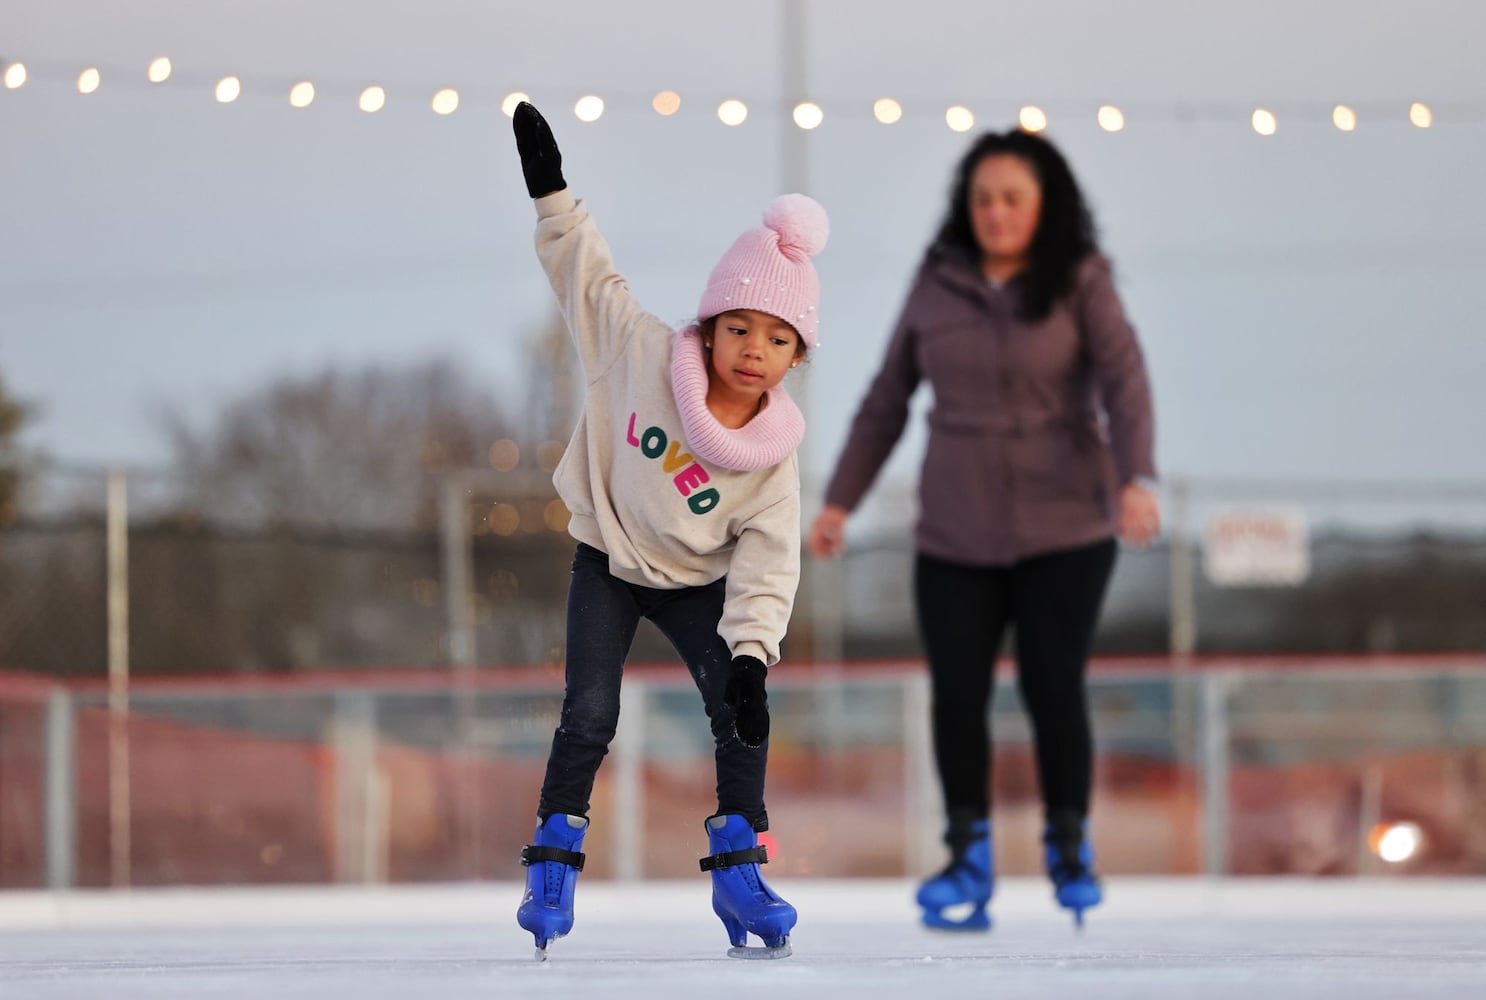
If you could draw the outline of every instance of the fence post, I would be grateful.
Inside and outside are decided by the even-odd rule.
[[[46,752],[44,768],[46,886],[52,890],[72,889],[75,882],[76,846],[76,723],[71,696],[66,690],[56,689],[48,695],[46,713]]]
[[[1201,744],[1201,779],[1203,795],[1204,869],[1208,876],[1222,876],[1228,874],[1229,784],[1229,694],[1235,679],[1229,671],[1202,674],[1198,679],[1201,696],[1200,730]]]
[[[1384,775],[1382,768],[1375,759],[1361,762],[1359,779],[1360,791],[1359,820],[1357,834],[1357,875],[1377,874],[1377,862],[1370,845],[1370,832],[1382,821],[1382,799]]]
[[[1191,523],[1190,485],[1186,480],[1176,479],[1170,485],[1171,507],[1170,525],[1171,529],[1169,583],[1169,631],[1168,644],[1170,655],[1179,658],[1189,657],[1196,651],[1197,627],[1195,592],[1195,539]]]
[[[443,476],[440,509],[444,598],[448,616],[447,629],[448,662],[455,666],[472,666],[476,663],[475,630],[472,595],[472,555],[470,545],[467,477],[458,470],[452,470]]]
[[[109,472],[107,483],[106,543],[109,739],[109,770],[108,775],[111,885],[126,888],[131,882],[131,808],[129,748],[129,652],[128,515],[126,474],[120,469]]]
[[[905,759],[904,874],[916,878],[932,869],[938,846],[936,817],[940,804],[932,747],[930,682],[926,672],[917,671],[902,679],[903,730]]]
[[[643,860],[645,793],[643,773],[646,718],[649,701],[649,687],[644,681],[630,680],[625,683],[625,699],[613,746],[615,757],[615,840],[616,878],[631,882],[643,878]]]
[[[331,726],[330,742],[335,762],[335,828],[333,841],[335,845],[334,874],[336,881],[345,883],[373,881],[377,866],[372,860],[372,849],[380,838],[373,826],[377,820],[376,779],[376,702],[368,692],[348,689],[336,692]]]

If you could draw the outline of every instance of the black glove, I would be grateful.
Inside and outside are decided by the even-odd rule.
[[[549,125],[541,114],[531,103],[520,102],[513,115],[513,127],[526,185],[530,196],[534,199],[562,190],[567,186],[561,172],[561,155]]]
[[[735,727],[740,741],[752,750],[762,746],[769,734],[770,722],[765,688],[766,666],[757,658],[747,655],[734,657],[732,664],[732,671],[725,690],[724,702],[735,711]]]

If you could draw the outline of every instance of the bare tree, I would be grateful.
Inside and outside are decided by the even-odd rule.
[[[29,414],[27,408],[10,396],[4,382],[0,378],[0,526],[13,521],[17,515],[19,497],[25,465],[16,437]]]
[[[306,378],[284,378],[226,405],[211,427],[196,429],[175,411],[163,416],[188,501],[204,520],[248,528],[272,525],[353,530],[422,528],[433,524],[436,499],[434,476],[445,469],[486,465],[492,443],[511,435],[514,422],[489,390],[450,362],[436,362],[405,369],[369,368],[352,373],[328,371]]]

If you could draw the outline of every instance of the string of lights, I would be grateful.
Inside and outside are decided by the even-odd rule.
[[[521,91],[493,94],[472,88],[399,86],[391,90],[382,84],[347,85],[344,81],[259,77],[178,70],[168,56],[158,56],[142,67],[129,68],[30,62],[0,58],[0,84],[9,92],[37,86],[69,86],[85,98],[107,87],[167,88],[210,95],[218,104],[230,105],[246,99],[279,101],[298,111],[327,103],[356,108],[373,116],[394,103],[420,105],[445,118],[459,111],[497,104],[508,117],[528,94]],[[1124,102],[1059,101],[1059,118],[1089,120],[1106,132],[1117,133],[1134,123],[1229,124],[1244,122],[1259,136],[1275,136],[1283,121],[1300,125],[1325,125],[1349,133],[1366,124],[1406,124],[1422,130],[1437,124],[1486,124],[1486,104],[1442,104],[1406,99],[1344,103],[1297,100],[1250,104],[1236,102],[1185,100]],[[812,131],[825,123],[828,107],[833,115],[869,114],[877,122],[890,127],[910,116],[940,117],[951,131],[967,132],[976,126],[975,101],[880,98],[841,98],[778,103],[800,130]],[[634,111],[643,108],[666,118],[682,111],[682,95],[667,89],[654,94],[615,90],[606,97],[591,93],[576,97],[570,111],[579,122],[595,123],[612,108]],[[694,97],[686,103],[710,110],[723,125],[737,128],[750,120],[758,106],[774,112],[776,101]],[[1044,105],[1028,103],[1014,109],[1020,128],[1036,133],[1048,128],[1053,117]]]

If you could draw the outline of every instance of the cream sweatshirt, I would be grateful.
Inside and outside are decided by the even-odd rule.
[[[699,586],[727,577],[725,605],[718,631],[734,655],[751,655],[770,665],[777,661],[792,609],[800,572],[800,482],[791,429],[802,425],[798,410],[780,388],[772,390],[762,411],[741,431],[721,427],[700,404],[693,363],[690,378],[672,377],[673,352],[688,351],[693,331],[678,332],[636,303],[585,205],[565,190],[537,200],[536,248],[580,357],[586,385],[583,409],[553,481],[571,514],[570,535],[608,554],[611,574],[630,583],[663,590]],[[688,445],[677,395],[698,438],[707,437],[709,452],[734,465],[747,465],[710,446],[710,439],[724,437],[753,454],[779,455],[779,461],[761,468],[731,468],[705,458]]]

